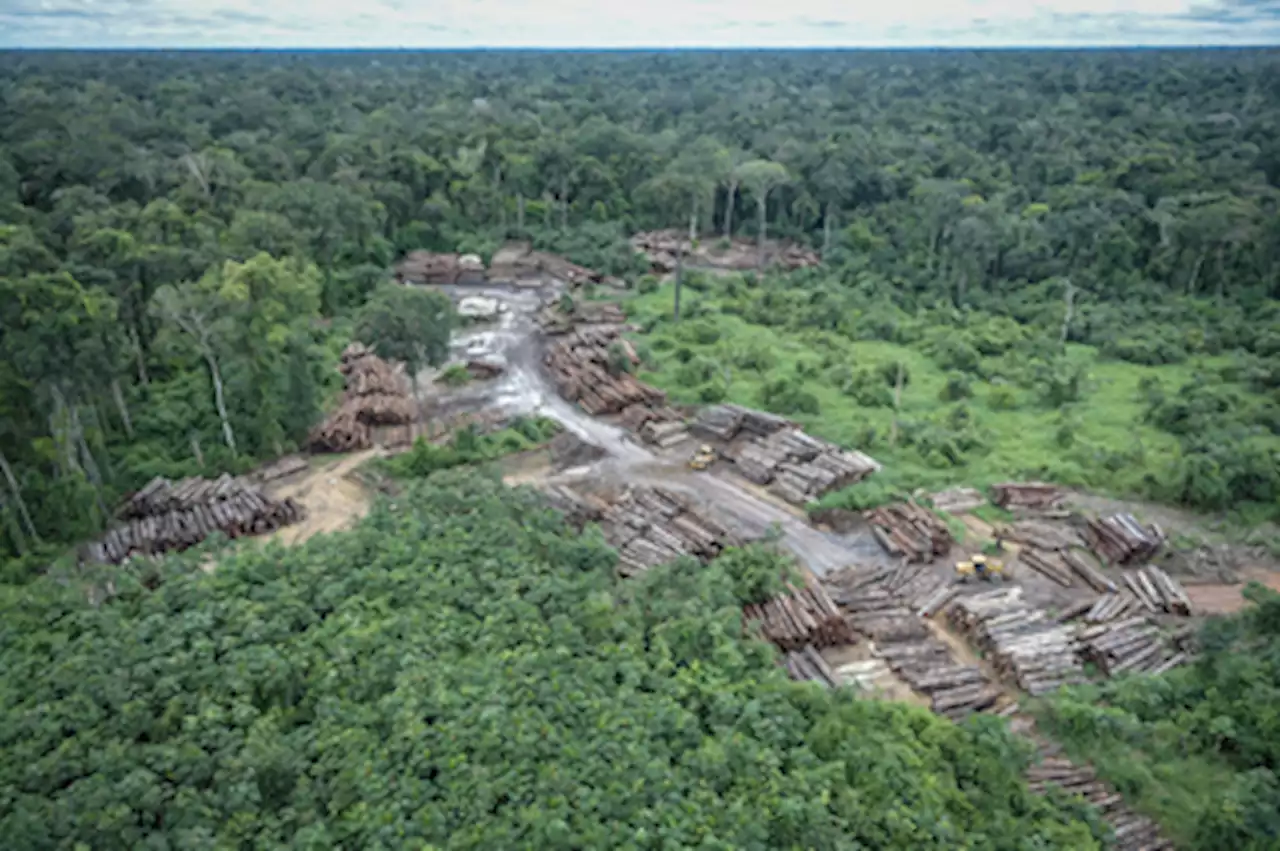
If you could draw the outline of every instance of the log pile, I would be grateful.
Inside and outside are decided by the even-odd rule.
[[[1191,615],[1191,603],[1189,597],[1181,584],[1159,567],[1149,565],[1125,574],[1123,579],[1126,586],[1136,597],[1143,607],[1150,612],[1162,611],[1171,614],[1187,616]]]
[[[1112,829],[1115,838],[1112,847],[1118,851],[1172,851],[1174,844],[1161,836],[1159,827],[1155,822],[1128,809],[1121,796],[1115,789],[1099,779],[1091,767],[1077,765],[1065,758],[1049,752],[1046,748],[1037,762],[1028,768],[1026,775],[1029,787],[1034,792],[1044,794],[1053,786],[1068,794],[1081,797],[1098,809],[1103,819]]]
[[[187,478],[176,483],[158,477],[125,501],[118,515],[122,522],[113,527],[98,541],[88,546],[86,558],[95,562],[118,564],[133,555],[152,555],[185,549],[199,543],[217,531],[233,538],[269,532],[297,521],[304,516],[303,508],[291,499],[277,501],[267,497],[246,479],[223,475],[217,479]]]
[[[875,572],[838,571],[825,578],[831,598],[846,615],[846,621],[852,629],[881,643],[923,640],[931,634],[928,627],[898,592],[906,573],[891,568]]]
[[[826,577],[832,598],[847,615],[847,621],[854,630],[873,639],[875,656],[884,661],[893,672],[916,691],[929,698],[933,711],[955,720],[973,712],[991,709],[999,698],[1000,689],[989,681],[978,666],[958,663],[947,645],[934,634],[925,618],[943,610],[961,591],[960,587],[926,570],[905,563],[896,567],[867,571],[843,570]]]
[[[361,343],[353,342],[342,353],[339,371],[343,374],[345,386],[343,400],[338,410],[312,431],[309,442],[313,452],[341,452],[365,449],[372,445],[372,426],[406,425],[414,419],[414,405],[409,392],[409,383],[402,370],[379,357]]]
[[[889,555],[901,557],[913,562],[928,562],[949,552],[954,541],[949,528],[936,515],[915,503],[895,503],[869,510],[863,514],[877,540]]]
[[[1023,564],[1063,587],[1073,587],[1078,579],[1097,593],[1115,593],[1118,589],[1117,584],[1098,569],[1091,561],[1091,557],[1081,550],[1073,549],[1065,549],[1058,551],[1025,547],[1019,551],[1019,562]]]
[[[1187,662],[1191,658],[1188,652],[1180,649],[1144,614],[1085,627],[1079,634],[1082,655],[1097,666],[1102,673],[1109,677],[1132,673],[1160,674]]]
[[[681,495],[662,487],[634,487],[627,490],[601,513],[601,528],[609,544],[619,551],[619,571],[624,576],[632,576],[685,555],[691,555],[705,562],[719,555],[722,550],[739,542],[723,526],[703,512],[695,510]]]
[[[959,514],[968,512],[987,504],[987,500],[978,490],[968,487],[955,487],[929,495],[929,501],[937,510],[952,514]]]
[[[396,267],[395,276],[401,283],[425,285],[452,284],[457,282],[459,272],[458,255],[450,253],[438,253],[422,250],[410,252]]]
[[[1088,624],[1097,624],[1109,622],[1139,611],[1142,607],[1137,597],[1127,591],[1103,594],[1092,600],[1086,600],[1072,606],[1060,614],[1058,620],[1062,622],[1080,620]]]
[[[1073,528],[1060,524],[1048,523],[1036,520],[1021,520],[1016,522],[998,527],[996,531],[997,536],[1004,540],[1027,545],[1041,550],[1052,551],[1060,551],[1083,546],[1083,541]]]
[[[704,434],[741,434],[724,454],[742,476],[759,485],[770,485],[771,491],[792,504],[804,505],[831,491],[857,482],[880,469],[879,463],[860,452],[843,449],[826,441],[816,438],[772,415],[731,406],[718,406],[714,415],[701,414],[694,424],[694,431]],[[730,422],[736,422],[731,431],[727,427]]]
[[[640,433],[645,426],[651,422],[662,423],[683,422],[683,417],[679,411],[668,406],[654,408],[642,403],[634,403],[623,410],[620,419],[620,424],[628,430],[634,433]]]
[[[795,427],[795,423],[777,415],[732,404],[706,406],[699,412],[690,428],[700,435],[714,438],[728,442],[744,432],[748,435],[758,437],[767,437],[784,428]]]
[[[570,402],[575,402],[588,413],[595,416],[620,412],[632,405],[639,404],[649,407],[665,407],[666,394],[624,372],[616,375],[610,369],[610,346],[621,339],[621,326],[613,325],[582,326],[550,345],[544,360],[560,396]]]
[[[992,485],[993,502],[997,505],[1008,510],[1025,509],[1036,511],[1050,511],[1062,508],[1065,500],[1065,493],[1056,485],[1038,482],[1015,483],[1011,482]]]
[[[1130,514],[1121,513],[1090,520],[1085,528],[1085,537],[1090,547],[1105,561],[1112,564],[1127,564],[1146,561],[1156,554],[1164,542],[1165,536],[1159,526],[1152,524],[1145,526],[1140,523]]]
[[[633,249],[647,258],[653,271],[664,274],[674,271],[677,266],[677,255],[683,255],[685,266],[708,267],[720,269],[745,270],[757,268],[759,264],[759,248],[755,241],[739,237],[733,238],[728,249],[720,249],[718,241],[711,239],[702,241],[695,247],[690,241],[687,232],[678,230],[661,230],[635,234],[630,241]],[[789,270],[820,265],[820,255],[812,249],[788,242],[780,243],[770,240],[766,245],[766,264]]]
[[[781,662],[791,679],[799,681],[813,681],[830,688],[837,687],[842,682],[837,672],[833,671],[811,643],[801,649],[787,652]]]
[[[785,651],[800,650],[807,646],[817,649],[854,643],[855,637],[852,629],[824,588],[810,572],[805,571],[802,587],[789,586],[789,591],[758,604],[744,605],[743,616],[748,629]]]
[[[288,477],[309,468],[308,460],[300,455],[290,455],[279,459],[254,471],[248,478],[254,483],[260,485]]]
[[[998,673],[1032,695],[1045,694],[1061,686],[1086,682],[1077,653],[1078,647],[1075,626],[1054,621],[1042,610],[1030,607],[1022,601],[1020,588],[1011,588],[985,592],[957,600],[950,610],[950,621],[984,653]]]
[[[546,484],[541,490],[552,507],[564,514],[567,521],[573,526],[580,529],[590,523],[599,521],[610,508],[610,504],[592,494],[584,494],[566,486],[557,484]]]

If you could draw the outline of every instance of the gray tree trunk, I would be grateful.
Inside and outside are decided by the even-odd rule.
[[[214,386],[216,407],[221,423],[224,441],[234,454],[237,450],[236,442],[232,427],[230,423],[225,403],[223,382],[217,362],[211,350],[206,347],[203,353],[210,371],[211,376]]]
[[[758,266],[763,270],[765,263],[765,243],[767,236],[767,193],[762,193],[758,203],[759,230],[758,239]]]
[[[728,194],[726,206],[724,225],[724,235],[725,239],[731,239],[732,233],[733,215],[738,185],[736,181],[731,181],[728,186]]]
[[[1204,249],[1198,257],[1193,267],[1187,286],[1187,294],[1194,294],[1201,269],[1207,257],[1208,249]]]
[[[568,203],[567,176],[562,176],[560,183],[561,226],[562,229],[567,229],[568,225]]]
[[[682,242],[677,241],[677,248],[675,278],[673,314],[673,321],[678,323],[680,318],[680,301],[682,285],[683,269],[683,261],[684,255]]]
[[[136,358],[139,380],[141,384],[145,385],[149,384],[149,377],[147,372],[143,350],[136,329],[130,325],[129,332]]]
[[[825,209],[823,221],[823,258],[825,259],[830,250],[831,240],[831,228],[833,212],[833,204],[829,201]]]
[[[118,379],[113,379],[111,387],[112,391],[112,395],[123,423],[127,436],[133,438],[133,430],[130,415]]]
[[[1066,282],[1066,289],[1064,294],[1065,306],[1065,313],[1060,335],[1060,344],[1064,349],[1069,335],[1070,327],[1074,313],[1074,288],[1072,283],[1069,278]]]
[[[7,483],[14,502],[18,509],[21,520],[26,527],[27,533],[37,544],[42,542],[31,518],[15,477],[5,455],[0,451],[0,471],[2,471]]]

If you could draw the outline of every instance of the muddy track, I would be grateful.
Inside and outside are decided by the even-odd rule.
[[[455,357],[479,354],[499,356],[507,362],[507,372],[496,381],[441,396],[433,401],[437,411],[495,408],[509,415],[535,414],[555,419],[576,436],[603,449],[607,455],[597,463],[550,476],[547,480],[566,483],[662,485],[687,494],[745,537],[756,538],[773,531],[782,545],[819,574],[852,564],[877,564],[887,558],[870,535],[838,535],[814,529],[798,512],[753,493],[750,486],[725,472],[693,473],[675,459],[659,456],[622,429],[591,416],[560,398],[541,365],[545,340],[533,320],[542,300],[559,294],[556,288],[545,288],[538,293],[510,288],[466,288],[467,294],[480,294],[501,299],[508,308],[496,323],[457,335],[451,346]]]

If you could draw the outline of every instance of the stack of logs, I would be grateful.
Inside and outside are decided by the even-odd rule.
[[[1072,587],[1078,578],[1095,591],[1101,593],[1114,593],[1118,586],[1089,561],[1090,556],[1077,550],[1051,551],[1028,547],[1019,551],[1019,561],[1062,587]]]
[[[99,541],[88,546],[86,559],[102,563],[119,563],[134,554],[150,555],[182,550],[197,544],[216,531],[233,538],[272,531],[303,518],[303,509],[291,499],[273,501],[244,479],[224,475],[218,479],[188,478],[175,483],[157,477],[126,501],[118,514],[123,522],[111,528]]]
[[[912,562],[928,562],[939,556],[946,555],[951,549],[953,538],[947,525],[931,512],[915,503],[895,503],[869,510],[863,514],[879,544],[891,555],[904,558]]]
[[[771,598],[760,604],[748,604],[742,609],[747,629],[785,651],[803,650],[807,645],[817,649],[853,643],[853,631],[824,588],[809,571],[805,571],[803,587],[790,586],[788,592]]]
[[[1091,548],[1104,560],[1113,564],[1126,564],[1145,561],[1154,556],[1165,540],[1165,535],[1158,525],[1152,524],[1145,526],[1140,523],[1130,514],[1121,513],[1090,520],[1085,531],[1085,537]]]
[[[1077,653],[1076,633],[1072,625],[1055,622],[1043,611],[1022,603],[1020,588],[989,591],[960,599],[950,608],[950,619],[989,659],[999,674],[1034,696],[1047,693],[1061,686],[1081,683],[1086,680]]]
[[[759,247],[756,241],[743,238],[733,238],[729,251],[717,252],[715,240],[707,240],[695,249],[687,232],[679,230],[662,230],[637,233],[630,241],[633,249],[647,258],[653,270],[665,274],[676,270],[678,254],[683,256],[685,265],[744,270],[759,266]],[[812,249],[789,242],[780,243],[770,242],[766,245],[766,264],[789,270],[820,265],[820,255]]]
[[[473,254],[461,255],[450,253],[438,253],[422,250],[417,250],[409,253],[396,267],[395,277],[402,283],[437,285],[468,284],[476,284],[485,282],[485,267],[480,257]]]
[[[845,450],[805,433],[784,418],[734,405],[708,407],[700,412],[690,429],[696,433],[732,443],[724,454],[743,476],[758,485],[771,485],[770,490],[792,504],[803,505],[830,491],[852,484],[877,471],[881,466],[863,453]]]
[[[345,377],[344,397],[339,409],[312,431],[309,442],[313,452],[343,452],[365,449],[372,445],[372,426],[408,425],[414,418],[414,405],[409,392],[409,383],[402,370],[379,357],[361,343],[353,342],[342,353],[339,370]]]
[[[588,413],[594,416],[619,412],[636,403],[651,407],[665,407],[666,394],[642,382],[625,372],[611,372],[610,347],[617,343],[624,356],[634,364],[639,360],[621,344],[622,327],[615,325],[600,325],[579,328],[551,344],[544,359],[560,396],[568,401],[577,403]]]
[[[1081,651],[1084,657],[1095,664],[1102,673],[1109,677],[1130,673],[1160,674],[1187,662],[1191,656],[1186,650],[1180,649],[1146,615],[1137,615],[1129,618],[1087,626],[1080,631]]]
[[[735,545],[737,541],[723,526],[703,512],[697,511],[680,495],[663,487],[636,487],[628,489],[601,513],[601,527],[606,539],[619,553],[619,571],[624,576],[631,576],[684,555],[691,555],[705,562],[719,555],[726,547]]]
[[[1058,486],[1039,482],[1015,483],[1011,482],[992,485],[993,499],[996,505],[1009,510],[1024,509],[1035,511],[1050,511],[1060,509],[1063,505],[1066,496]]]
[[[256,470],[248,476],[249,480],[258,485],[264,484],[291,476],[309,468],[309,464],[306,458],[300,455],[289,455],[281,458]]]
[[[1081,620],[1089,624],[1098,624],[1116,620],[1132,612],[1136,612],[1143,607],[1138,598],[1128,591],[1118,591],[1120,592],[1103,594],[1094,599],[1082,601],[1069,607],[1059,615],[1058,620],[1062,622]]]
[[[1160,830],[1155,822],[1128,809],[1119,793],[1098,778],[1092,767],[1076,765],[1047,747],[1043,747],[1040,759],[1027,770],[1026,777],[1030,789],[1034,792],[1044,794],[1053,786],[1070,795],[1079,796],[1098,809],[1103,819],[1112,829],[1114,836],[1113,848],[1117,851],[1171,851],[1174,847],[1170,841],[1160,836]]]
[[[1149,565],[1125,574],[1124,579],[1125,584],[1147,610],[1152,612],[1161,611],[1171,614],[1186,616],[1191,615],[1191,602],[1185,590],[1180,583],[1160,568],[1153,565]]]
[[[960,588],[928,571],[904,564],[897,567],[868,571],[843,570],[832,574],[827,578],[832,598],[847,614],[850,627],[874,639],[873,653],[913,689],[929,698],[933,711],[955,720],[974,712],[990,709],[998,701],[1000,690],[985,677],[979,667],[956,662],[948,646],[935,635],[924,618],[943,610],[959,592]]]
[[[810,644],[799,650],[788,651],[780,662],[792,680],[816,682],[829,688],[834,688],[843,683],[839,674],[832,669],[814,646]]]
[[[750,436],[759,437],[767,437],[782,429],[796,426],[792,422],[778,415],[730,404],[703,407],[690,427],[696,433],[728,442],[743,432]]]

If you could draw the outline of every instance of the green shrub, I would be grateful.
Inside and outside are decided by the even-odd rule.
[[[794,557],[764,545],[755,544],[725,550],[715,561],[715,566],[725,572],[733,586],[735,596],[741,604],[759,604],[786,591],[788,582],[794,585],[803,581],[796,566]]]
[[[472,377],[465,365],[460,363],[454,363],[442,370],[438,377],[439,381],[448,386],[455,387],[463,385],[469,382]]]
[[[703,384],[709,381],[719,373],[719,366],[715,361],[703,356],[697,356],[681,366],[676,370],[675,377],[676,381],[683,386],[692,388]]]
[[[734,350],[731,356],[731,363],[739,368],[752,370],[760,373],[764,373],[776,367],[778,362],[776,354],[768,347],[762,344],[746,344]]]
[[[946,384],[939,392],[939,399],[946,402],[957,401],[971,396],[971,387],[969,378],[964,373],[953,372],[948,375]]]
[[[723,384],[714,382],[706,384],[699,388],[698,393],[698,398],[700,402],[708,404],[716,404],[724,401],[727,396],[727,391]]]
[[[760,391],[760,403],[766,410],[783,415],[804,414],[817,415],[820,410],[820,404],[816,396],[806,390],[793,379],[780,379],[763,384]]]
[[[1005,411],[1015,410],[1018,406],[1018,394],[1015,389],[1006,385],[998,385],[990,388],[986,395],[986,403],[992,410]]]

